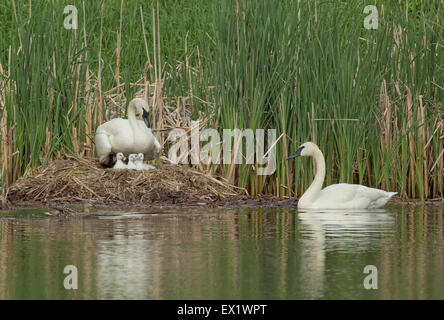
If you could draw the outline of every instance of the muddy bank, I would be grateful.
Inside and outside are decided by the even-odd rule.
[[[72,157],[51,162],[44,168],[37,168],[32,175],[22,177],[9,187],[6,197],[7,201],[2,207],[10,209],[27,207],[38,208],[46,207],[71,208],[80,211],[85,203],[90,203],[95,209],[133,209],[131,210],[198,208],[204,207],[213,208],[262,207],[292,207],[296,208],[297,202],[291,199],[283,199],[271,196],[250,197],[244,190],[230,184],[221,177],[212,176],[185,166],[162,163],[156,165],[156,169],[147,171],[106,169],[100,166],[95,159],[78,159]]]
[[[289,199],[282,199],[275,197],[258,197],[238,196],[227,199],[212,201],[190,201],[186,203],[173,203],[159,202],[147,204],[119,203],[110,204],[98,202],[94,202],[91,210],[101,210],[122,211],[127,210],[145,212],[149,212],[159,210],[189,210],[206,208],[210,209],[217,208],[223,209],[250,208],[272,208],[279,207],[292,208],[297,209],[297,201]],[[7,208],[10,210],[28,208],[69,208],[79,212],[78,214],[74,213],[71,215],[82,215],[82,207],[83,203],[69,203],[65,202],[51,203],[44,203],[33,201],[23,201],[12,204]]]
[[[30,176],[26,176],[21,178],[8,188],[4,207],[25,207],[34,206],[45,207],[55,205],[77,205],[87,202],[92,204],[96,207],[112,207],[116,206],[147,207],[209,205],[217,203],[230,203],[230,199],[239,203],[249,200],[244,191],[226,182],[223,178],[210,176],[203,172],[191,169],[185,166],[166,164],[156,164],[156,169],[144,171],[104,169],[94,160],[80,160],[71,158],[52,161],[44,168],[39,168]]]

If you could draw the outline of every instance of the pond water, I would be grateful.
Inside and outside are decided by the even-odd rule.
[[[79,218],[58,218],[45,216],[42,210],[0,211],[0,299],[319,299],[444,299],[444,210],[442,206],[424,206],[390,205],[385,210],[374,212],[353,212],[305,213],[286,208],[236,209],[207,209],[143,213],[96,211],[93,216]],[[68,265],[76,266],[78,273],[78,290],[64,289],[64,268]],[[363,284],[366,280],[378,289],[366,289]],[[375,266],[368,275],[363,271],[367,265]]]

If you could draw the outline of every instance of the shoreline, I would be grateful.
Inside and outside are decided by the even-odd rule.
[[[181,210],[185,209],[189,210],[202,209],[229,209],[252,208],[284,208],[297,209],[297,199],[281,198],[270,196],[261,196],[257,197],[241,196],[228,199],[223,199],[215,201],[207,201],[197,200],[186,203],[153,203],[149,204],[143,203],[115,203],[109,204],[99,201],[90,201],[94,210],[134,210],[138,211],[167,210]],[[25,209],[38,209],[60,207],[65,207],[73,209],[79,209],[84,202],[52,202],[44,203],[37,201],[21,201],[23,202],[12,203],[7,207],[1,209],[0,211],[9,211]],[[414,206],[419,205],[438,206],[444,206],[444,201],[440,199],[434,200],[426,200],[422,201],[418,199],[414,199],[404,200],[395,198],[386,205],[399,205]]]
[[[69,208],[83,211],[83,206],[87,204],[96,209],[166,210],[206,208],[210,209],[217,208],[267,208],[280,207],[297,208],[297,198],[281,197],[270,195],[249,196],[245,189],[240,189],[218,176],[211,176],[204,172],[184,166],[173,165],[162,163],[156,164],[156,169],[147,171],[102,169],[95,160],[81,160],[70,157],[53,161],[46,166],[38,168],[32,176],[23,177],[7,189],[6,200],[0,205],[0,210],[11,210],[25,208]],[[388,204],[395,204],[416,205],[420,204],[444,206],[444,200],[439,198],[426,200],[414,199],[403,199],[394,196]]]

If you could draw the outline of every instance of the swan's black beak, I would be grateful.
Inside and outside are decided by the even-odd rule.
[[[148,128],[150,128],[149,117],[149,112],[148,112],[144,109],[143,108],[143,112],[142,116],[145,123]]]
[[[301,156],[301,153],[304,147],[305,146],[300,146],[302,147],[299,147],[295,153],[289,156],[286,160],[292,159],[296,157]]]

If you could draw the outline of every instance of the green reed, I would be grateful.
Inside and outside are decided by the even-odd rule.
[[[109,107],[105,92],[119,86],[127,99],[132,98],[139,88],[133,84],[143,77],[150,83],[163,80],[163,93],[173,104],[185,101],[195,119],[205,114],[210,121],[206,125],[220,130],[229,128],[276,129],[278,138],[283,135],[276,145],[277,167],[273,176],[257,177],[257,165],[212,165],[208,172],[220,173],[252,194],[272,194],[282,196],[299,196],[313,179],[312,161],[301,159],[289,162],[284,159],[305,141],[314,140],[325,153],[327,168],[326,184],[341,182],[358,183],[399,192],[403,198],[443,198],[444,173],[444,34],[442,1],[374,1],[379,11],[379,29],[370,31],[363,27],[365,1],[254,1],[242,0],[209,2],[145,1],[53,1],[49,6],[34,2],[18,1],[0,5],[1,31],[0,54],[0,93],[4,98],[0,101],[2,181],[10,183],[37,166],[67,152],[87,157],[94,155],[93,137],[95,128],[104,118]],[[78,8],[79,30],[63,29],[63,7],[72,3]],[[158,22],[159,34],[153,34],[153,13]],[[161,50],[154,47],[155,36]],[[162,70],[155,79],[157,66]]]
[[[236,1],[234,5],[224,2],[216,8],[214,33],[217,40],[212,82],[217,84],[217,99],[221,113],[220,125],[226,128],[238,127],[242,128],[271,127],[288,136],[287,148],[282,140],[277,146],[278,164],[276,174],[266,180],[274,187],[260,191],[271,192],[277,195],[290,195],[289,189],[299,196],[312,180],[312,170],[309,161],[300,160],[287,164],[285,157],[304,141],[315,140],[324,152],[327,164],[326,184],[339,182],[358,183],[399,191],[402,197],[442,198],[443,160],[439,155],[444,145],[442,137],[444,65],[443,44],[442,4],[438,1],[423,3],[414,1],[400,2],[377,1],[379,9],[379,27],[376,31],[363,28],[365,0],[354,3],[331,1],[282,1],[278,3],[267,1]],[[238,182],[243,186],[254,180],[254,173],[240,166]],[[384,92],[381,86],[386,83]]]

